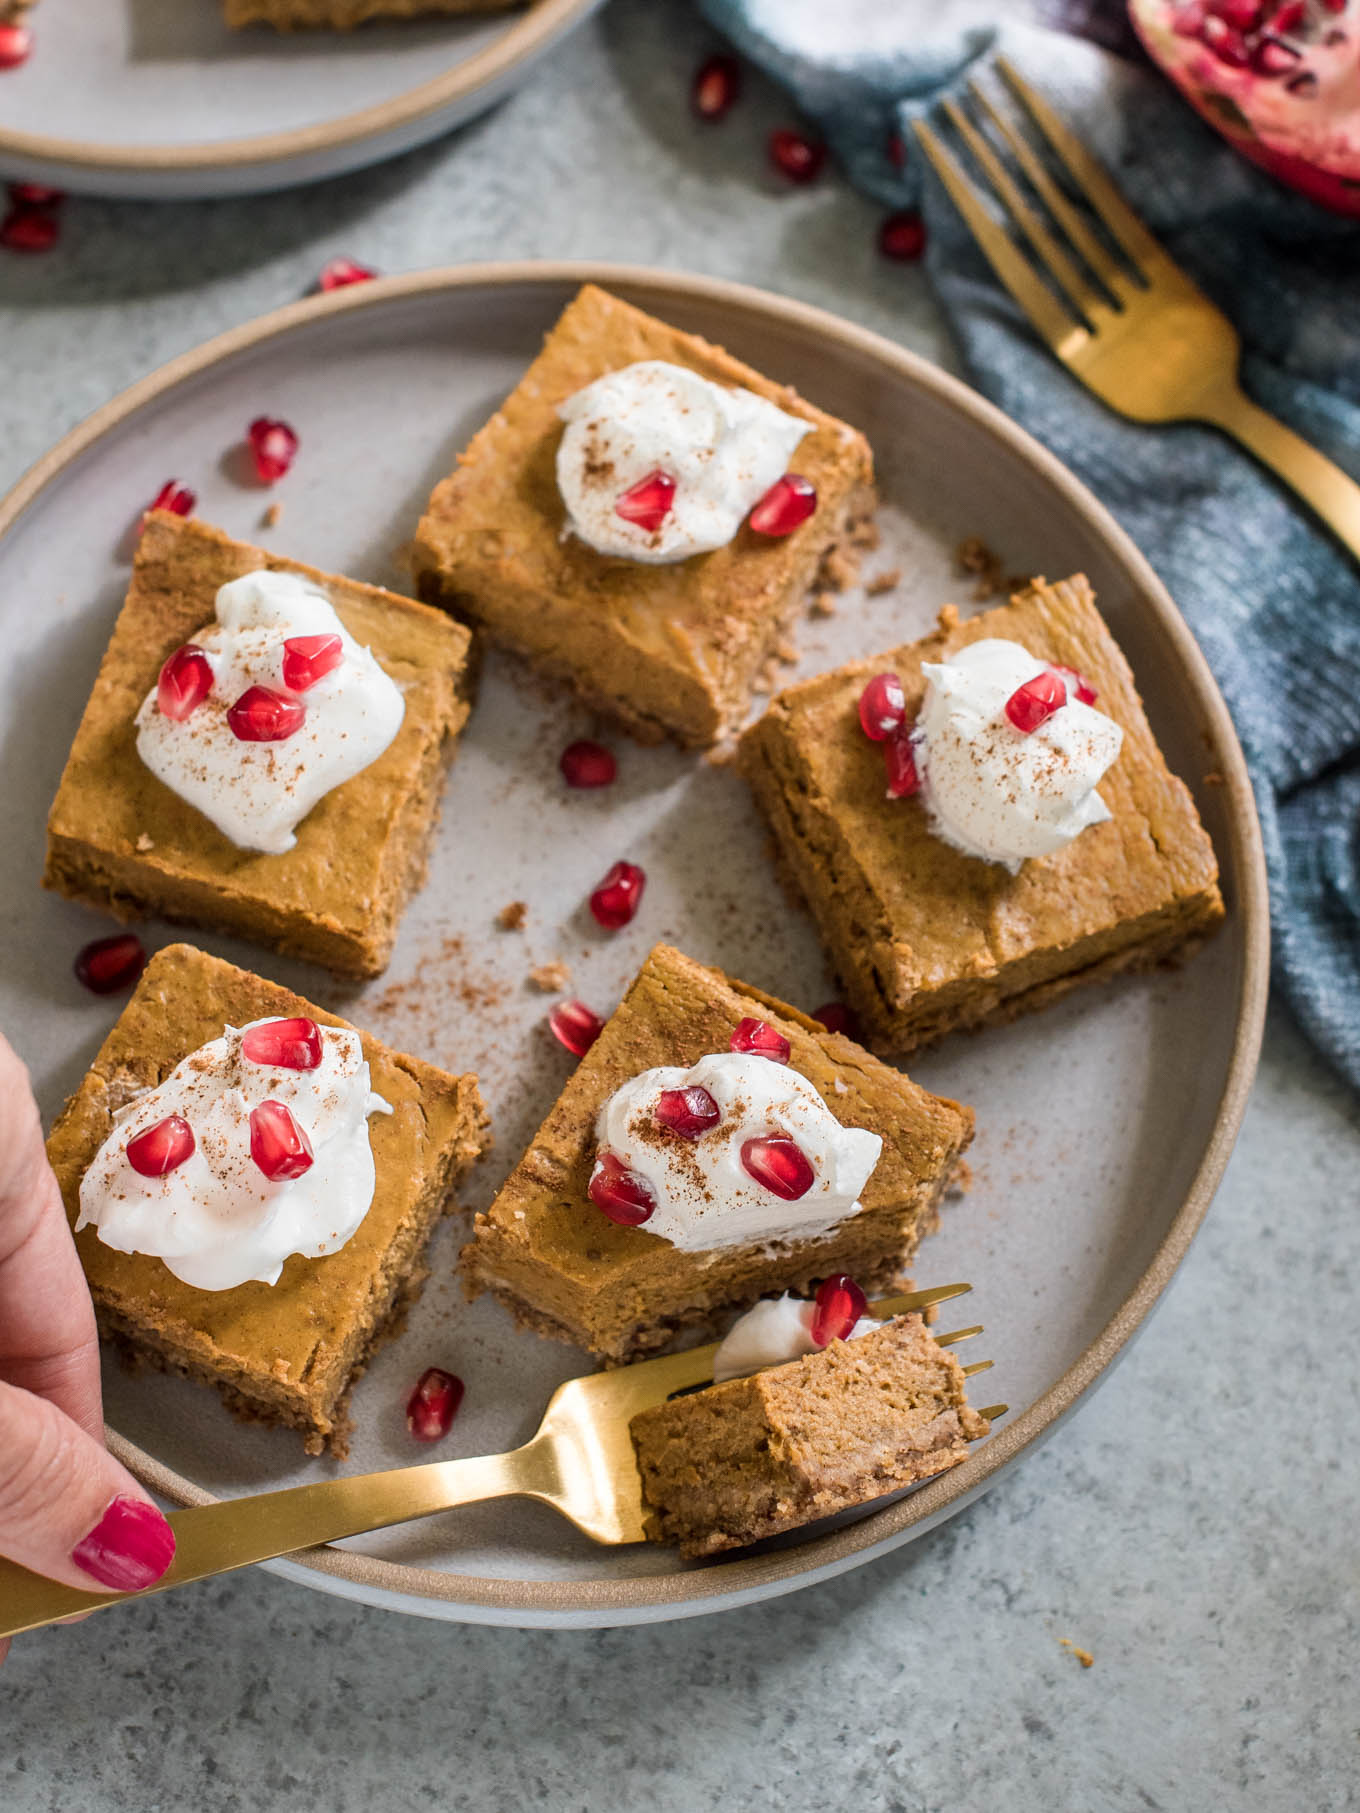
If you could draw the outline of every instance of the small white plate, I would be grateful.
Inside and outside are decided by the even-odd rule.
[[[600,5],[602,0],[537,0],[528,10],[374,23],[348,33],[318,30],[281,34],[266,26],[229,31],[217,0],[49,0],[31,15],[35,49],[26,65],[0,75],[0,176],[105,196],[181,200],[256,192],[315,181],[378,162],[437,137],[492,105],[519,84],[538,58]]]
[[[543,1507],[505,1502],[456,1512],[275,1565],[292,1577],[379,1604],[461,1621],[594,1626],[687,1615],[788,1591],[907,1541],[953,1512],[1055,1424],[1121,1351],[1172,1275],[1222,1173],[1254,1069],[1266,994],[1267,918],[1259,839],[1245,769],[1221,700],[1176,609],[1129,540],[1058,463],[961,384],[881,339],[801,305],[707,279],[602,267],[487,266],[389,279],[284,309],[185,356],[108,404],[38,465],[0,507],[0,851],[0,925],[6,928],[0,1018],[32,1068],[48,1116],[76,1086],[119,1006],[84,995],[70,973],[74,951],[109,922],[39,892],[44,816],[124,588],[128,524],[171,474],[196,487],[205,519],[321,567],[387,582],[431,486],[515,382],[577,283],[590,276],[679,326],[705,333],[866,431],[880,467],[884,542],[869,570],[903,569],[895,592],[845,595],[837,615],[802,625],[802,671],[817,671],[921,633],[959,588],[950,552],[966,534],[984,534],[1012,572],[1087,573],[1137,676],[1167,758],[1194,789],[1222,866],[1230,917],[1222,933],[1185,968],[1079,992],[1048,1012],[920,1054],[911,1074],[978,1109],[974,1186],[920,1251],[917,1279],[974,1283],[959,1320],[987,1325],[973,1351],[995,1360],[977,1402],[1008,1401],[1013,1412],[964,1465],[890,1505],[734,1560],[687,1568],[666,1548],[598,1549]],[[569,794],[556,771],[561,747],[593,728],[588,715],[493,654],[451,779],[428,882],[405,917],[390,975],[357,992],[241,942],[203,937],[206,947],[316,996],[397,1045],[483,1077],[497,1143],[462,1195],[467,1207],[484,1207],[549,1106],[571,1066],[542,1025],[548,999],[526,985],[530,966],[561,956],[573,966],[572,991],[605,1011],[659,938],[809,1009],[835,995],[810,922],[780,891],[756,811],[732,768],[615,738],[621,778],[602,794]],[[439,1363],[466,1379],[466,1400],[441,1455],[502,1451],[528,1436],[554,1386],[584,1364],[577,1350],[516,1331],[495,1303],[464,1304],[453,1267],[464,1227],[448,1225],[433,1243],[433,1276],[403,1335],[382,1349],[356,1391],[352,1472],[411,1463],[403,1400],[422,1368]],[[334,1463],[303,1460],[296,1435],[238,1424],[199,1386],[107,1368],[105,1392],[116,1448],[152,1486],[181,1504],[326,1476]],[[251,416],[282,415],[302,438],[296,466],[272,494],[242,486],[232,452]],[[613,860],[638,859],[650,878],[642,912],[628,929],[605,936],[582,911],[586,893]],[[525,931],[498,931],[496,913],[517,898],[529,903]],[[271,497],[284,507],[275,529],[259,522]]]

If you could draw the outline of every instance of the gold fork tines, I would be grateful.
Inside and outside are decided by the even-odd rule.
[[[914,126],[922,148],[996,274],[1052,352],[1110,407],[1140,423],[1198,420],[1227,431],[1278,474],[1360,559],[1360,487],[1331,461],[1245,396],[1236,377],[1241,347],[1234,326],[1179,268],[1124,200],[1100,164],[1006,58],[995,65],[1024,116],[1025,132],[976,81],[969,83],[968,108],[947,99],[941,109],[983,181],[977,182],[937,132],[920,120]],[[1052,171],[1058,166],[1083,205],[1076,205]]]
[[[171,1569],[149,1592],[158,1592],[296,1551],[498,1497],[521,1496],[550,1505],[601,1545],[643,1541],[644,1505],[630,1429],[632,1417],[681,1391],[713,1381],[714,1344],[569,1380],[553,1394],[539,1428],[525,1445],[506,1454],[429,1463],[376,1474],[339,1478],[170,1513],[177,1546]],[[42,1578],[0,1559],[0,1639],[76,1614],[128,1600],[127,1594],[83,1592]],[[929,1308],[971,1290],[969,1284],[953,1284],[882,1299],[869,1312],[881,1319]],[[978,1324],[939,1338],[940,1345],[954,1345],[982,1332]],[[979,1413],[991,1423],[1007,1411],[1003,1404]],[[963,1369],[970,1375],[986,1369],[989,1361]]]

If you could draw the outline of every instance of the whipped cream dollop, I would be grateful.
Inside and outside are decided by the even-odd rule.
[[[222,585],[215,597],[216,621],[192,637],[212,667],[212,689],[182,722],[164,715],[153,687],[136,715],[138,752],[146,767],[239,847],[278,855],[294,847],[296,826],[325,795],[369,766],[393,742],[406,711],[401,691],[372,655],[349,636],[325,593],[296,574],[261,570]],[[232,730],[228,714],[247,690],[263,685],[306,709],[300,728],[278,741],[245,741]],[[328,635],[339,636],[343,653],[337,665],[301,692],[290,692],[284,677],[285,642]]]
[[[598,1144],[649,1183],[657,1204],[645,1227],[683,1251],[699,1251],[735,1245],[772,1245],[821,1235],[860,1209],[859,1196],[879,1158],[883,1141],[871,1131],[841,1126],[815,1087],[795,1070],[763,1056],[728,1052],[707,1055],[689,1068],[666,1066],[644,1071],[620,1087],[600,1108],[596,1128]],[[746,1142],[773,1134],[791,1137],[813,1169],[812,1186],[799,1198],[787,1201],[760,1183],[745,1167],[741,1153]],[[659,1125],[655,1112],[661,1093],[695,1085],[707,1090],[719,1112],[718,1122],[696,1139],[683,1138]]]
[[[1005,715],[1005,703],[1017,689],[1047,670],[1047,665],[1013,640],[989,638],[965,646],[946,662],[921,664],[928,684],[918,723],[915,753],[923,798],[934,833],[965,854],[1001,864],[1016,874],[1025,860],[1058,851],[1085,829],[1112,817],[1095,787],[1119,754],[1124,732],[1112,719],[1076,698],[1074,681],[1063,677],[1069,699],[1032,732],[1020,732]]]
[[[81,1180],[78,1230],[93,1224],[102,1243],[116,1250],[160,1257],[175,1276],[198,1290],[222,1291],[250,1281],[274,1284],[289,1254],[318,1257],[339,1251],[357,1231],[371,1205],[376,1182],[367,1117],[393,1110],[373,1089],[358,1033],[321,1027],[321,1063],[309,1072],[249,1061],[240,1049],[247,1028],[229,1028],[184,1059],[163,1083],[134,1099],[115,1115],[113,1128]],[[267,1100],[284,1103],[308,1138],[315,1162],[299,1177],[271,1182],[251,1158],[249,1128],[250,1111]],[[143,1176],[127,1158],[128,1143],[173,1114],[184,1118],[194,1135],[194,1152],[164,1176]]]
[[[568,398],[557,412],[566,425],[557,453],[557,480],[572,532],[598,552],[652,564],[675,562],[722,547],[732,540],[749,511],[787,470],[790,456],[811,426],[744,388],[726,388],[667,361],[637,362],[600,378]],[[615,508],[622,496],[657,472],[675,484],[668,512],[655,528],[627,520]]]
[[[761,1300],[738,1319],[719,1346],[714,1357],[714,1382],[719,1383],[792,1361],[824,1349],[811,1337],[816,1303],[787,1294],[777,1298]],[[882,1326],[877,1319],[860,1316],[844,1339],[855,1339]]]

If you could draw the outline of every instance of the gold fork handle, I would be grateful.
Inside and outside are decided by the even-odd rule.
[[[1289,485],[1337,535],[1355,557],[1360,561],[1360,485],[1318,450],[1248,398],[1236,384],[1226,384],[1206,394],[1194,414],[1231,434]]]
[[[332,1480],[174,1512],[168,1517],[176,1536],[176,1555],[168,1572],[144,1594],[84,1592],[41,1577],[0,1558],[0,1638],[16,1635],[80,1613],[135,1599],[337,1539],[484,1500],[541,1490],[545,1482],[542,1460],[533,1442],[506,1455],[460,1459]]]

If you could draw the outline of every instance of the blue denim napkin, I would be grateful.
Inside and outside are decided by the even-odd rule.
[[[1210,661],[1236,723],[1255,785],[1271,880],[1275,976],[1316,1043],[1360,1087],[1360,569],[1274,478],[1220,434],[1193,426],[1143,427],[1124,421],[1093,398],[1042,347],[985,262],[915,146],[909,125],[997,48],[1005,52],[1110,168],[1122,191],[1172,255],[1235,322],[1244,341],[1243,384],[1255,398],[1360,480],[1360,228],[1301,199],[1231,151],[1134,47],[1118,0],[1047,1],[1049,12],[1076,13],[1083,37],[1016,21],[1013,3],[1001,28],[978,21],[988,9],[958,0],[700,0],[706,16],[783,86],[826,135],[854,184],[890,207],[921,206],[928,224],[927,270],[977,386],[1071,467],[1122,522],[1165,581]],[[896,168],[886,146],[895,129],[909,146],[904,168]],[[1130,53],[1113,56],[1090,38]]]

